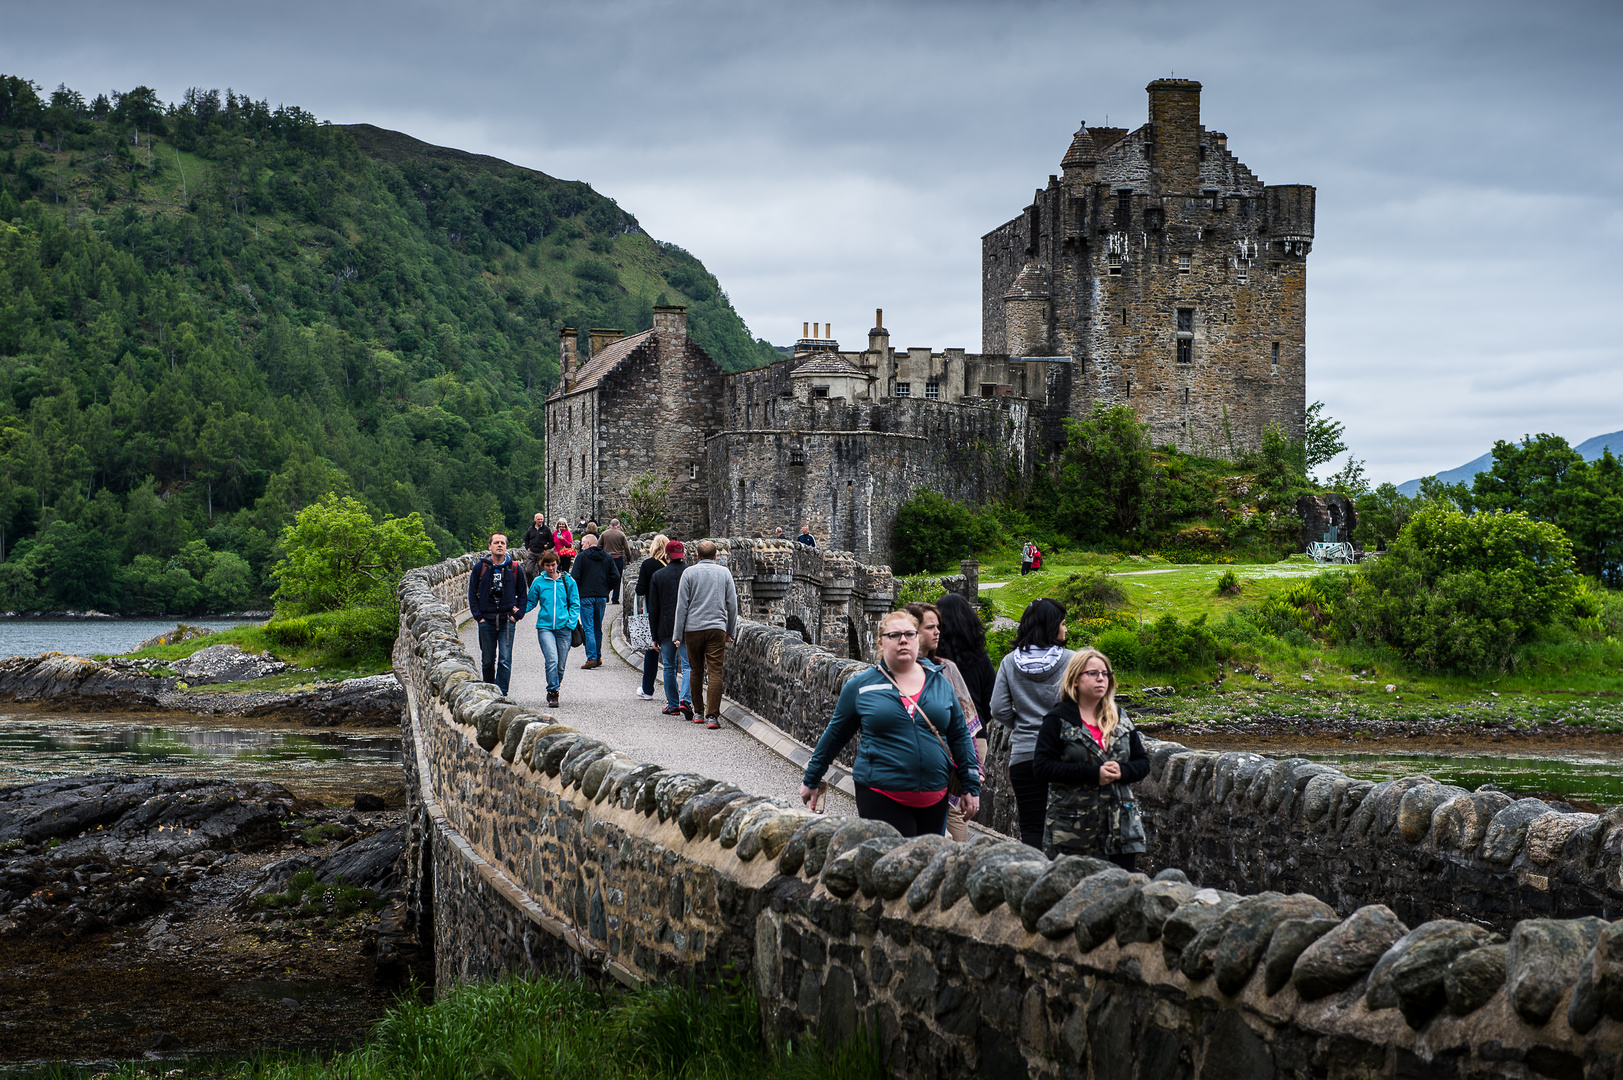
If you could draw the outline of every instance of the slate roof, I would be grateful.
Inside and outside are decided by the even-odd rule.
[[[838,354],[830,351],[814,354],[808,361],[791,371],[791,376],[809,375],[824,375],[868,377],[867,372],[851,363]]]
[[[596,354],[579,367],[571,393],[595,387],[599,381],[641,346],[653,341],[655,332],[651,329],[616,341],[604,347]],[[563,389],[561,384],[554,396],[562,396]]]

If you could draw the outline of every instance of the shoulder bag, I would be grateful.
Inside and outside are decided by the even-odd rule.
[[[635,613],[627,617],[626,630],[626,640],[629,647],[635,652],[646,652],[657,648],[651,630],[644,597],[633,595]]]
[[[916,709],[940,744],[949,762],[949,770],[948,793],[953,796],[963,795],[962,781],[956,763],[944,738],[924,710],[921,699]],[[905,711],[905,699],[895,678],[883,666],[875,665],[876,669],[890,681],[904,700],[903,706]],[[928,679],[928,672],[926,672],[926,683]]]

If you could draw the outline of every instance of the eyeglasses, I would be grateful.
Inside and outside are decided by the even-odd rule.
[[[893,642],[908,641],[915,640],[918,636],[918,631],[901,631],[899,632],[887,632],[880,635],[882,637]]]
[[[1107,679],[1111,677],[1112,673],[1108,670],[1087,669],[1080,672],[1080,676],[1084,677],[1103,678]]]

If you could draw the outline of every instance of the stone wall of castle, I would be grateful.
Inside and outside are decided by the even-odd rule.
[[[1314,188],[1298,185],[1266,188],[1227,148],[1227,138],[1198,124],[1199,83],[1160,79],[1151,85],[1151,123],[1128,134],[1112,128],[1093,145],[1085,128],[1064,164],[1021,215],[983,236],[983,352],[1014,351],[1022,338],[1038,335],[1041,307],[1033,296],[1047,296],[1050,348],[1077,358],[1070,412],[1083,416],[1095,402],[1130,405],[1150,428],[1153,441],[1205,452],[1255,448],[1271,423],[1300,438],[1305,407],[1306,258],[1313,236]]]
[[[1318,898],[1275,891],[1241,896],[1170,871],[1151,879],[1081,858],[1050,861],[1020,844],[900,838],[883,823],[810,815],[785,799],[759,798],[709,778],[636,762],[604,743],[510,702],[478,677],[455,632],[470,557],[408,573],[400,586],[401,622],[394,663],[408,700],[402,723],[408,762],[414,917],[431,936],[438,983],[560,967],[633,984],[655,978],[710,978],[729,968],[753,979],[767,1033],[793,1041],[810,1033],[835,1046],[872,1023],[892,1074],[913,1077],[1617,1076],[1623,1056],[1623,926],[1582,919],[1525,919],[1504,940],[1472,924],[1442,918],[1410,929],[1389,907],[1373,903],[1343,918]],[[1165,791],[1204,798],[1201,788],[1173,783]],[[1190,770],[1176,751],[1162,765]]]
[[[572,530],[579,516],[594,516],[598,505],[596,476],[597,468],[597,397],[595,388],[548,400],[546,407],[547,420],[545,510],[549,528],[561,518],[569,521]]]
[[[783,429],[725,431],[708,440],[706,464],[712,531],[734,535],[771,535],[777,526],[789,530],[805,520],[821,545],[853,551],[863,561],[886,562],[890,557],[890,531],[898,507],[921,489],[933,490],[958,501],[980,506],[1001,494],[1010,470],[1023,471],[1036,457],[1044,431],[1029,402],[1013,397],[963,404],[887,399],[877,402],[825,402],[802,408],[786,401],[779,406]]]

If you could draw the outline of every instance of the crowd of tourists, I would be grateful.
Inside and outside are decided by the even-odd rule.
[[[850,677],[802,775],[801,799],[821,811],[829,766],[852,739],[861,737],[852,772],[859,815],[888,822],[906,837],[935,834],[964,841],[979,810],[987,723],[1008,727],[1011,747],[1007,777],[1021,841],[1050,855],[1075,854],[1105,858],[1131,871],[1145,847],[1144,823],[1131,788],[1148,775],[1148,758],[1136,726],[1115,701],[1116,682],[1109,658],[1095,649],[1068,650],[1064,607],[1052,599],[1035,599],[1022,614],[1013,647],[993,671],[980,618],[966,598],[946,592],[936,604],[912,603],[881,617],[873,666]],[[655,701],[656,679],[663,673],[664,714],[719,729],[725,649],[735,641],[739,613],[736,587],[712,540],[698,540],[690,564],[685,543],[656,534],[632,584],[623,582],[632,547],[617,518],[602,531],[591,520],[549,528],[538,513],[517,558],[508,552],[506,535],[496,533],[469,580],[469,607],[477,623],[484,680],[508,691],[515,624],[531,611],[546,666],[547,706],[556,708],[569,651],[584,646],[583,670],[602,666],[603,614],[630,588],[629,644],[642,652],[642,679],[636,697]],[[816,545],[804,522],[797,542]]]

